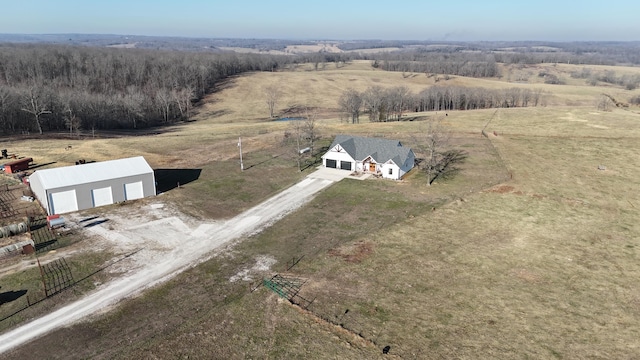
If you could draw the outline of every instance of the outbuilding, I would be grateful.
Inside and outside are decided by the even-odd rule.
[[[401,141],[378,138],[372,138],[344,135],[337,135],[327,152],[322,157],[324,167],[367,173],[377,174],[384,178],[398,180],[414,167],[415,163],[415,153],[408,147],[403,146]]]
[[[24,158],[12,162],[6,163],[4,165],[4,169],[7,174],[10,174],[21,171],[28,170],[33,160],[32,158]]]
[[[45,209],[49,215],[67,213],[156,195],[155,180],[153,170],[142,156],[136,157],[49,169],[37,170],[29,178],[32,191]]]

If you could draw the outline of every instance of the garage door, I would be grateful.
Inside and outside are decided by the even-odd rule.
[[[341,163],[340,165],[342,170],[352,170],[352,162],[345,161],[341,161]]]
[[[326,159],[326,167],[329,168],[337,168],[337,161],[332,159]]]
[[[76,211],[78,210],[78,207],[76,195],[76,190],[67,190],[69,191],[58,192],[50,194],[50,206],[51,214],[61,214]]]
[[[142,181],[139,182],[126,184],[125,185],[125,200],[130,200],[139,199],[144,197]]]
[[[96,207],[113,204],[113,199],[111,187],[104,187],[106,188],[93,189],[91,191],[93,206]]]

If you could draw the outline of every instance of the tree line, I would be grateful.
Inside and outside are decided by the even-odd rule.
[[[403,86],[384,88],[376,85],[368,88],[362,92],[352,89],[345,90],[338,99],[338,105],[342,114],[347,121],[353,123],[359,123],[361,114],[366,113],[371,122],[399,121],[406,112],[464,110],[537,106],[541,105],[543,94],[541,89],[524,89],[515,87],[507,89],[489,89],[477,87],[442,86],[434,86],[427,88],[416,94],[411,92],[407,87]]]
[[[640,64],[640,49],[637,54],[631,52],[611,54],[593,53],[547,52],[513,51],[475,51],[469,52],[457,51],[430,51],[422,50],[408,50],[385,53],[359,55],[359,57],[370,60],[373,67],[388,71],[451,75],[455,75],[480,78],[485,77],[501,77],[499,64],[523,64],[560,63],[594,65],[615,65],[621,63]],[[602,80],[610,83],[614,81]]]
[[[392,61],[409,61],[422,54],[438,54],[443,55],[460,54],[472,58],[481,54],[493,56],[496,62],[507,64],[569,63],[571,64],[612,65],[635,65],[640,64],[640,42],[546,42],[524,41],[506,42],[502,41],[466,42],[444,41],[395,41],[366,40],[362,41],[346,42],[338,45],[340,49],[356,52],[361,49],[391,48],[396,47],[400,49],[389,53],[381,53],[369,55],[361,54],[362,56],[382,60],[381,56],[392,54],[396,58]]]
[[[402,52],[383,54],[375,57],[372,61],[372,67],[390,71],[457,75],[471,77],[496,77],[500,75],[500,71],[494,56],[492,54],[476,53],[446,53],[411,51],[413,52]]]
[[[571,74],[571,78],[586,79],[587,83],[594,86],[601,82],[609,83],[610,84],[623,86],[627,90],[634,90],[640,87],[640,75],[634,74],[635,75],[625,74],[618,76],[614,70],[607,70],[600,72],[592,71],[592,69],[584,67],[580,70],[573,71]]]
[[[466,44],[430,49],[416,49],[374,54],[348,53],[315,53],[295,55],[242,54],[230,52],[191,52],[36,44],[0,44],[0,131],[5,134],[27,131],[63,131],[146,128],[189,119],[194,105],[224,79],[248,71],[272,71],[295,68],[298,64],[311,63],[316,71],[325,69],[327,63],[335,63],[336,67],[355,59],[369,59],[373,66],[384,70],[478,77],[500,77],[498,63],[565,62],[601,63],[623,59],[633,63],[638,63],[637,47],[615,43],[607,45],[578,44],[573,48],[562,48],[560,52],[524,50],[504,51],[490,46]],[[470,109],[539,105],[540,90],[509,89],[505,90],[447,87],[428,88],[419,94],[412,94],[405,88],[382,89],[371,88],[362,93],[351,91],[340,98],[340,105],[349,115],[352,122],[357,122],[362,111],[367,113],[371,121],[397,120],[407,111]],[[622,84],[628,88],[638,87],[638,78],[618,78],[606,71],[596,80]],[[595,58],[604,56],[603,49],[612,50],[611,58]],[[581,73],[573,76],[586,76]]]
[[[60,45],[8,45],[0,45],[0,131],[6,134],[28,131],[42,132],[46,131],[142,128],[172,123],[190,118],[193,105],[225,78],[248,71],[273,71],[290,62],[300,60],[289,56],[225,53],[191,53],[187,52],[64,46]]]

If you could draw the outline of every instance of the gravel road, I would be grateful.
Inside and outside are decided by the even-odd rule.
[[[156,237],[162,251],[147,246],[133,256],[146,257],[155,251],[154,261],[149,261],[106,284],[101,285],[98,289],[79,300],[0,336],[0,353],[7,352],[14,348],[29,342],[51,331],[88,318],[94,314],[108,310],[118,302],[139,293],[145,289],[165,281],[184,270],[209,258],[215,250],[238,238],[256,233],[269,226],[309,201],[320,191],[347,176],[348,172],[329,169],[320,169],[295,185],[237,216],[225,222],[200,224],[194,228],[186,225],[177,218],[165,219],[133,227],[124,231],[110,230],[100,225],[92,227],[91,230],[103,236],[109,236],[124,245],[128,242],[133,246],[144,237]],[[165,239],[173,239],[174,244],[167,244]]]

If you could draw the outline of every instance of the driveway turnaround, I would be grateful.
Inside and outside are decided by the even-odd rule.
[[[8,332],[0,335],[0,352],[1,354],[35,339],[49,332],[87,318],[99,311],[107,309],[121,300],[137,294],[145,289],[163,282],[190,267],[207,259],[215,249],[219,249],[233,240],[259,232],[311,200],[315,194],[349,175],[349,171],[326,171],[320,169],[303,180],[260,204],[227,221],[216,224],[202,224],[193,230],[185,226],[172,226],[173,231],[180,231],[179,238],[180,244],[172,247],[164,252],[160,260],[152,262],[106,284],[81,299],[42,317]],[[114,235],[124,242],[128,241],[135,242],[135,237],[141,234],[148,236],[164,236],[153,229],[159,221],[135,227]],[[95,225],[91,231],[104,234],[111,232],[100,225]],[[144,252],[152,250],[142,249],[133,256],[144,256]],[[174,220],[166,219],[165,224]]]

